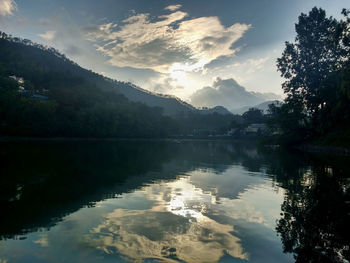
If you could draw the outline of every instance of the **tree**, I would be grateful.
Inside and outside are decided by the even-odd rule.
[[[247,112],[243,113],[242,116],[246,123],[250,124],[253,123],[263,123],[265,121],[262,110],[255,108],[250,108]]]
[[[350,137],[350,128],[349,124],[350,116],[350,81],[349,77],[350,67],[350,10],[342,9],[345,20],[337,20],[331,17],[327,17],[324,10],[315,7],[307,14],[301,14],[295,26],[296,36],[294,43],[286,42],[285,50],[277,61],[277,67],[281,74],[286,80],[281,86],[287,95],[283,105],[279,108],[273,109],[270,120],[274,127],[280,128],[286,141],[300,141],[320,139],[327,143],[344,144]]]
[[[300,103],[304,106],[306,111],[309,116],[315,115],[326,103],[326,98],[321,95],[321,83],[328,77],[330,73],[339,69],[347,59],[344,47],[341,43],[344,38],[343,32],[346,27],[343,21],[338,21],[331,17],[327,18],[325,10],[314,7],[307,15],[302,13],[299,17],[298,23],[294,26],[297,34],[294,43],[285,42],[286,46],[281,58],[277,60],[277,69],[281,72],[281,76],[287,79],[282,86],[289,100]]]

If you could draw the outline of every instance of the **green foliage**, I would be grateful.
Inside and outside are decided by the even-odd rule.
[[[278,69],[286,80],[282,85],[287,97],[284,104],[280,107],[270,107],[271,114],[270,125],[281,129],[286,140],[293,141],[308,140],[325,135],[337,129],[345,129],[349,128],[350,112],[350,96],[349,77],[350,69],[349,65],[350,45],[350,20],[348,16],[349,12],[345,8],[342,12],[346,19],[339,21],[331,17],[327,17],[325,11],[314,7],[307,15],[302,13],[295,27],[297,35],[294,43],[286,42],[286,47],[281,57],[277,61]]]
[[[97,74],[80,67],[52,48],[46,48],[26,40],[10,37],[0,31],[0,133],[4,135],[35,136],[115,137],[163,137],[170,133],[172,128],[172,120],[162,115],[161,109],[148,107],[142,104],[130,102],[116,90],[115,86],[119,82],[113,82]],[[25,92],[19,91],[19,84],[7,76],[16,75],[24,78],[25,83],[20,85],[24,87]],[[49,99],[34,99],[33,94],[43,95]]]
[[[149,107],[143,104],[132,102],[122,95],[119,90],[138,90],[131,84],[112,80],[90,71],[83,69],[53,48],[47,48],[25,39],[13,38],[0,31],[0,134],[5,135],[32,136],[100,137],[164,137],[177,134],[191,134],[196,135],[221,134],[228,130],[230,123],[238,116],[217,114],[202,114],[194,109],[172,118],[163,115],[163,108],[155,107]],[[21,92],[16,81],[8,77],[12,75],[22,77],[25,81],[21,86],[26,90]],[[176,99],[171,100],[167,99],[164,103],[172,103],[174,111],[179,103]],[[34,94],[45,96],[48,100],[34,99]],[[186,108],[192,109],[188,104]]]
[[[320,92],[321,83],[326,79],[330,72],[334,71],[341,67],[341,63],[344,58],[342,50],[340,35],[336,33],[340,25],[339,22],[331,17],[327,18],[324,10],[314,7],[307,15],[302,13],[299,17],[298,23],[294,26],[297,34],[294,43],[286,42],[286,47],[281,57],[277,61],[278,70],[281,72],[281,76],[287,79],[283,84],[283,88],[288,97],[302,101],[307,112],[311,115],[315,114],[324,102]]]
[[[255,108],[250,108],[247,112],[243,113],[242,116],[244,120],[247,124],[258,123],[264,123],[265,121],[264,115],[262,110]]]
[[[181,135],[205,136],[210,135],[220,135],[225,133],[231,128],[233,123],[242,123],[242,117],[238,115],[227,114],[225,115],[216,113],[206,114],[202,114],[194,112],[189,112],[185,113],[181,111],[175,118],[175,125],[174,130],[176,134]]]

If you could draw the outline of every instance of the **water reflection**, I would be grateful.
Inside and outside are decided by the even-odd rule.
[[[349,169],[346,164],[349,159],[337,157],[324,159],[313,155],[259,150],[254,146],[224,142],[184,142],[180,144],[169,142],[127,142],[51,143],[2,144],[0,149],[1,171],[0,183],[3,187],[0,198],[3,215],[0,220],[0,262],[46,262],[54,259],[58,262],[159,262],[292,262],[294,257],[296,262],[340,262],[349,257],[349,237],[345,235],[349,214]]]
[[[172,182],[163,182],[145,187],[141,191],[147,199],[154,202],[154,206],[150,209],[144,210],[116,209],[106,216],[106,220],[91,231],[87,238],[92,245],[110,254],[116,252],[122,254],[131,261],[140,260],[146,258],[163,258],[188,262],[217,262],[225,253],[233,258],[248,259],[248,254],[244,252],[239,239],[235,235],[234,226],[227,224],[221,224],[212,219],[207,215],[215,203],[210,193],[205,193],[190,183],[191,174]]]
[[[232,235],[233,227],[228,225],[222,225],[207,217],[202,217],[198,219],[190,221],[183,217],[168,212],[150,211],[115,210],[114,212],[108,215],[107,220],[92,231],[91,236],[90,243],[107,253],[112,253],[116,252],[120,253],[131,261],[140,261],[147,258],[164,259],[170,259],[188,262],[216,262],[223,256],[225,252],[234,258],[247,259],[248,255],[242,251],[243,249],[239,243],[240,239]]]
[[[338,166],[330,167],[321,164],[299,172],[292,180],[282,181],[283,184],[288,183],[288,191],[285,199],[281,207],[282,213],[282,217],[278,222],[276,230],[280,233],[284,247],[284,252],[291,252],[295,254],[296,262],[347,262],[350,258],[350,253],[349,249],[350,239],[346,229],[349,229],[350,209],[349,211],[350,189],[349,172],[347,168]],[[346,177],[343,176],[346,171]]]

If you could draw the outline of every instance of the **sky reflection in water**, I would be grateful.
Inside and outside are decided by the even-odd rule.
[[[270,173],[273,169],[268,169],[255,149],[246,149],[242,151],[229,145],[224,147],[227,152],[218,159],[220,145],[212,144],[201,146],[191,143],[185,146],[176,146],[184,149],[167,148],[168,153],[176,150],[179,155],[170,155],[156,167],[149,167],[145,171],[131,176],[133,171],[124,168],[129,167],[131,162],[124,161],[119,153],[124,151],[121,145],[116,146],[117,152],[110,151],[116,157],[104,163],[99,159],[89,162],[89,154],[83,151],[85,155],[74,161],[73,169],[66,167],[68,181],[62,176],[62,187],[56,182],[55,188],[49,188],[53,176],[39,182],[45,187],[41,188],[33,184],[23,184],[19,200],[10,202],[9,212],[18,206],[19,214],[23,209],[23,220],[8,213],[9,221],[17,221],[11,225],[6,221],[0,229],[4,240],[0,240],[0,263],[17,262],[294,262],[292,254],[283,252],[288,240],[283,245],[276,231],[277,226],[284,227],[281,211],[289,208],[284,205],[297,196],[291,189],[281,188]],[[70,172],[80,173],[84,163],[90,165],[88,172],[93,170],[91,184],[96,183],[97,193],[90,193],[72,181]],[[44,214],[42,222],[22,208],[26,206],[40,214],[41,207],[37,207],[37,195],[54,208],[51,212],[43,205]],[[116,166],[124,163],[125,167],[117,173],[127,172],[130,176],[124,176],[122,182],[113,180],[106,186],[107,174],[117,170]],[[75,189],[79,193],[78,200],[82,199],[86,205],[78,207],[73,194],[69,199],[60,201],[60,195]],[[314,178],[306,166],[300,178],[303,187]],[[138,164],[134,148],[132,152],[134,166]],[[280,177],[281,183],[288,185],[291,181]],[[159,153],[166,155],[164,146],[159,146]],[[24,189],[36,187],[29,195]],[[12,173],[14,168],[9,165],[7,172]],[[21,206],[20,202],[27,199],[28,204]],[[194,157],[184,156],[184,150]],[[9,231],[9,226],[13,227],[13,233],[9,235]],[[79,181],[88,187],[89,182]],[[277,171],[282,177],[286,173]],[[154,157],[160,158],[155,150]],[[289,229],[285,234],[296,229]]]
[[[110,256],[116,254],[126,261],[139,261],[149,258],[169,261],[204,262],[218,262],[224,255],[243,260],[250,260],[250,251],[243,247],[241,238],[245,235],[236,229],[234,225],[241,224],[249,229],[249,223],[257,224],[266,231],[274,231],[275,221],[279,214],[283,191],[271,188],[271,183],[260,176],[252,176],[240,166],[231,166],[223,174],[217,174],[211,169],[199,169],[170,182],[164,181],[155,182],[131,193],[119,195],[116,199],[109,199],[97,203],[95,208],[86,208],[67,217],[55,227],[49,231],[29,235],[28,239],[15,246],[8,252],[21,250],[23,260],[23,246],[27,248],[27,252],[35,254],[40,258],[61,257],[57,254],[62,246],[71,248],[64,253],[71,252],[69,256],[74,257],[76,250],[84,254],[83,248],[97,256],[106,254]],[[273,242],[281,247],[279,239],[276,235],[272,241],[270,236],[266,241]],[[100,254],[93,251],[95,249],[100,250]],[[83,257],[85,261],[90,259]]]

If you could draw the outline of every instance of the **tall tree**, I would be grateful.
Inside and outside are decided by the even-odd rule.
[[[295,26],[296,34],[295,43],[285,42],[286,46],[281,58],[277,59],[277,66],[282,75],[286,80],[283,84],[284,91],[287,95],[287,102],[300,103],[304,106],[305,113],[310,116],[314,116],[326,104],[325,99],[321,94],[321,85],[330,73],[339,69],[347,58],[346,52],[344,52],[344,45],[342,45],[344,25],[332,17],[326,17],[326,12],[322,9],[314,7],[308,14],[301,14]]]

